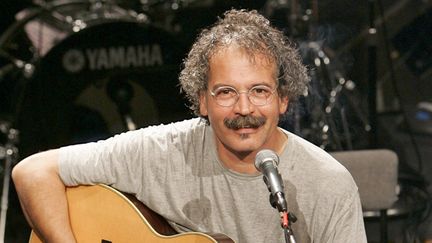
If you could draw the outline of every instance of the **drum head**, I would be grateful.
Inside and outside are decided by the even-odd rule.
[[[179,95],[178,78],[182,56],[186,53],[186,48],[180,46],[171,35],[153,26],[133,21],[109,20],[105,21],[99,20],[77,32],[51,31],[61,36],[60,41],[54,42],[52,47],[42,50],[42,46],[29,45],[26,49],[36,48],[40,54],[34,62],[34,71],[29,78],[22,77],[16,93],[16,123],[21,135],[21,152],[25,155],[41,150],[69,144],[97,140],[127,130],[124,121],[126,116],[139,127],[182,119],[190,116],[183,97]],[[29,41],[18,41],[22,43],[29,43]]]

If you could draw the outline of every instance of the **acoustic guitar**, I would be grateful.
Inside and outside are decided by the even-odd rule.
[[[177,233],[167,222],[164,218],[152,211],[132,196],[127,194],[124,194],[106,185],[97,185],[93,186],[87,186],[69,187],[66,191],[72,230],[78,242],[105,243],[128,243],[137,242],[142,243],[146,242],[153,243],[233,243],[235,242],[224,234],[206,234],[197,232]],[[38,236],[32,230],[30,237],[29,243],[37,243],[42,242]]]

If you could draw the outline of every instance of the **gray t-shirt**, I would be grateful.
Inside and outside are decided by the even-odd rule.
[[[269,203],[269,192],[260,174],[254,175],[240,174],[225,168],[218,159],[212,128],[200,119],[196,118],[166,125],[154,126],[117,135],[107,140],[80,145],[75,145],[61,148],[59,165],[61,178],[66,185],[91,184],[101,183],[109,185],[121,191],[135,194],[137,198],[150,208],[164,217],[177,229],[204,232],[224,233],[238,243],[251,242],[285,242],[279,214]],[[288,141],[284,151],[280,156],[279,170],[283,179],[289,212],[295,213],[297,220],[292,227],[297,242],[366,242],[361,206],[356,185],[348,171],[328,154],[316,146],[293,134],[283,130],[288,135]]]

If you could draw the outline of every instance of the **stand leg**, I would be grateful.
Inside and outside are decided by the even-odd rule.
[[[6,149],[5,167],[4,169],[3,188],[1,200],[1,204],[0,225],[0,242],[4,242],[5,236],[6,218],[7,217],[8,201],[9,195],[10,177],[12,162],[13,149]]]
[[[389,242],[388,241],[387,223],[387,211],[385,210],[380,210],[380,242],[385,243]]]

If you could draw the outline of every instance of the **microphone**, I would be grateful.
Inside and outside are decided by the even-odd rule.
[[[284,191],[282,179],[280,174],[278,171],[277,166],[279,163],[279,158],[277,154],[273,151],[268,149],[265,149],[258,152],[255,158],[255,168],[263,174],[263,179],[267,186],[271,194],[270,197],[270,202],[273,207],[278,209],[279,212],[287,212],[287,203],[284,195]]]

